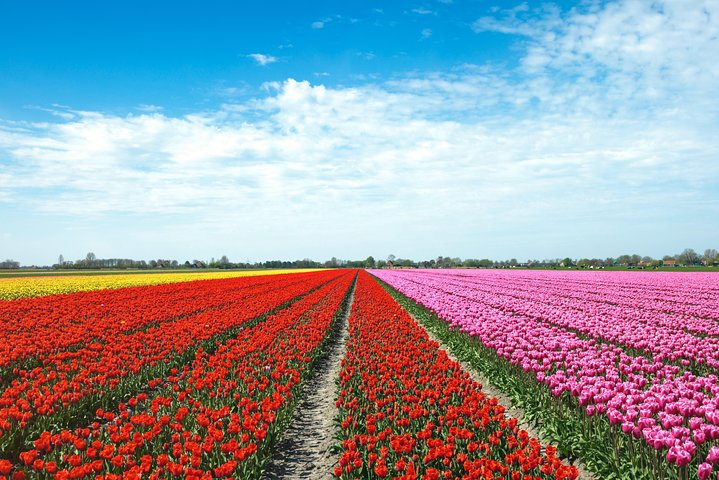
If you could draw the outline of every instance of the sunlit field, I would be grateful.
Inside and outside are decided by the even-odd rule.
[[[103,289],[114,289],[134,286],[163,284],[188,281],[266,275],[284,274],[291,272],[297,273],[311,271],[311,269],[295,269],[291,270],[277,269],[275,270],[226,271],[170,273],[143,273],[109,274],[100,275],[95,272],[88,275],[44,276],[34,276],[7,278],[0,278],[0,299],[7,300],[26,297],[42,296]]]

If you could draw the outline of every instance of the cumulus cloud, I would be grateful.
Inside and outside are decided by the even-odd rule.
[[[630,0],[620,0],[606,4],[602,9],[592,3],[565,12],[560,11],[556,6],[546,5],[533,10],[525,3],[511,9],[498,11],[495,16],[481,18],[474,22],[473,29],[479,33],[488,31],[528,36],[527,52],[522,61],[525,68],[534,73],[544,69],[549,69],[586,77],[605,78],[606,75],[628,75],[648,83],[657,83],[662,81],[696,85],[699,79],[703,85],[713,81],[719,72],[719,65],[713,56],[719,37],[719,3],[715,0],[669,0],[650,2],[638,2]]]
[[[253,59],[258,65],[263,66],[269,65],[269,64],[277,62],[278,59],[275,56],[257,53],[247,55],[247,57]]]
[[[136,107],[137,110],[144,112],[158,112],[163,110],[163,107],[155,105],[141,104]]]
[[[483,87],[480,79],[439,77],[424,81],[405,80],[386,85],[333,89],[291,79],[275,86],[275,94],[240,107],[175,118],[156,113],[121,116],[92,112],[75,112],[76,119],[61,123],[33,124],[0,131],[0,145],[14,158],[8,182],[18,201],[33,201],[40,210],[79,214],[110,212],[155,213],[205,211],[211,215],[215,204],[233,212],[279,211],[286,200],[292,202],[294,211],[310,212],[330,203],[351,209],[372,206],[383,210],[392,205],[412,205],[430,215],[440,215],[446,205],[453,205],[454,211],[488,220],[494,218],[500,205],[504,212],[526,208],[515,197],[567,206],[568,197],[580,203],[587,182],[610,203],[627,200],[620,194],[628,184],[657,185],[659,177],[679,179],[682,169],[717,170],[710,161],[713,143],[695,134],[688,125],[678,128],[670,122],[623,119],[595,119],[579,113],[563,119],[550,115],[527,119],[491,118],[492,104],[469,104],[487,111],[483,120],[450,121],[464,108],[462,100],[474,97]],[[60,189],[64,190],[49,200],[22,198],[22,189]],[[513,93],[509,87],[498,87],[502,105],[508,106]]]
[[[411,12],[420,15],[436,15],[437,13],[438,12],[425,8],[421,7],[419,8],[415,8],[411,10]]]
[[[334,14],[336,15],[327,16],[316,21],[311,23],[310,26],[313,29],[322,29],[326,26],[331,22],[346,23],[352,24],[360,22],[360,19],[352,17],[344,17],[339,14]]]

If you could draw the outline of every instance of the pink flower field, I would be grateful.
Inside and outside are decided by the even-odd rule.
[[[373,270],[373,274],[413,300],[434,312],[451,326],[477,339],[500,358],[521,369],[550,391],[555,398],[578,405],[585,421],[602,415],[616,432],[638,439],[641,447],[636,454],[638,466],[660,459],[656,472],[664,471],[667,466],[683,476],[697,476],[701,479],[717,477],[712,472],[719,460],[719,389],[715,372],[719,362],[719,277],[710,273],[599,272],[507,270]]]

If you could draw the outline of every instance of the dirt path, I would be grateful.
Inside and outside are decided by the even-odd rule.
[[[337,412],[335,405],[336,397],[336,380],[341,370],[340,363],[345,353],[345,345],[348,334],[348,321],[354,297],[355,282],[352,287],[346,313],[339,321],[328,344],[328,353],[316,366],[312,377],[305,386],[302,399],[296,408],[291,421],[275,448],[275,452],[269,462],[262,477],[265,480],[286,479],[291,480],[298,479],[334,479],[332,471],[339,456],[329,451],[336,441],[334,419]]]

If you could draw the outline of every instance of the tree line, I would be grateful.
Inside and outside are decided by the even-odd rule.
[[[597,258],[582,258],[574,259],[570,257],[546,259],[529,259],[523,263],[514,258],[506,260],[476,259],[462,259],[458,257],[446,257],[440,256],[435,259],[416,261],[408,259],[397,258],[393,255],[388,256],[386,261],[381,260],[376,262],[372,259],[376,268],[382,268],[390,264],[394,267],[417,268],[560,268],[597,268],[618,267],[641,268],[658,268],[666,266],[719,266],[719,252],[712,248],[706,249],[702,255],[691,248],[686,248],[681,252],[674,255],[665,255],[661,259],[635,254],[625,254],[617,257]]]
[[[262,262],[231,262],[225,254],[217,259],[213,258],[209,261],[193,259],[181,263],[176,260],[164,259],[140,260],[116,258],[98,258],[93,252],[89,252],[84,258],[72,261],[65,260],[64,256],[60,255],[57,263],[51,266],[30,268],[51,268],[56,270],[125,269],[153,270],[192,269],[235,269],[318,268],[383,268],[388,266],[410,268],[595,268],[619,267],[640,268],[658,268],[666,266],[719,266],[719,254],[715,248],[706,249],[702,255],[691,248],[687,248],[674,255],[665,255],[661,259],[635,254],[625,254],[617,257],[599,258],[584,258],[574,259],[570,257],[547,259],[531,259],[521,262],[514,258],[506,260],[479,259],[442,256],[426,260],[413,260],[390,255],[385,259],[376,260],[372,255],[363,260],[342,260],[335,257],[323,262],[313,260],[308,258],[293,261],[281,260],[270,260]],[[0,269],[21,269],[20,263],[10,259],[0,262]]]

